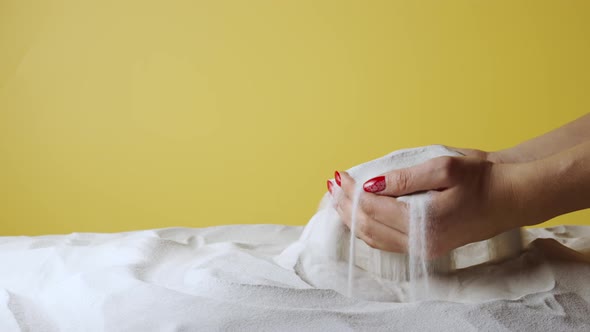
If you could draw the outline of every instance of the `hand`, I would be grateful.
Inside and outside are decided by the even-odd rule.
[[[404,195],[424,191],[430,191],[431,198],[429,215],[430,231],[427,235],[429,247],[425,255],[431,258],[437,257],[453,249],[471,242],[484,240],[515,227],[521,226],[525,220],[513,187],[514,177],[519,164],[498,164],[476,157],[438,157],[416,166],[387,173],[368,181],[364,185],[365,191],[361,194],[357,218],[357,236],[373,248],[402,253],[407,251],[409,220],[408,206],[395,198]],[[344,223],[350,228],[354,180],[344,171],[341,175],[342,194],[335,195],[335,206]]]
[[[489,160],[489,158],[492,154],[492,153],[485,151],[477,149],[458,148],[454,147],[446,146],[446,148],[460,153],[468,157],[472,157],[484,160]]]
[[[496,151],[490,152],[477,149],[471,149],[451,147],[447,146],[448,149],[453,150],[462,154],[468,157],[472,157],[496,163],[508,163],[517,162],[517,160],[512,160],[502,151]]]

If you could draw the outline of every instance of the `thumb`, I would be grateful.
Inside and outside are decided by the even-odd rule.
[[[396,197],[421,191],[436,190],[450,187],[453,170],[456,169],[457,159],[452,157],[437,157],[429,160],[423,163],[418,165],[389,172],[366,181],[363,185],[364,191],[381,195],[392,196]]]

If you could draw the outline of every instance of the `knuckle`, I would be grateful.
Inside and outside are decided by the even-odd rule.
[[[407,242],[407,238],[405,237],[398,237],[400,238],[391,239],[391,242],[388,243],[388,250],[392,252],[401,253],[399,254],[404,254],[408,253]]]
[[[359,225],[361,226],[359,230],[362,235],[363,239],[368,246],[372,248],[377,248],[377,244],[375,240],[374,233],[374,229],[371,222],[367,220],[363,220],[363,222]]]
[[[345,216],[344,215],[340,215],[340,219],[342,223],[348,227],[350,230],[350,223],[349,219]]]
[[[378,245],[374,239],[375,238],[369,237],[367,236],[364,240],[366,244],[370,247],[374,249],[380,249]]]
[[[371,219],[372,220],[373,220],[377,221],[376,214],[377,213],[374,210],[370,211],[368,214],[367,212],[367,217]]]
[[[410,225],[409,224],[409,220],[405,218],[402,218],[399,222],[400,231],[405,234],[408,234],[409,232]]]
[[[362,211],[362,212],[366,214],[369,218],[374,219],[373,217],[375,210],[373,204],[371,204],[371,201],[366,198],[366,196],[361,198],[359,204]]]
[[[337,210],[340,210],[341,208],[341,204],[339,199],[334,199],[332,202],[333,207]]]
[[[378,249],[378,245],[375,239],[373,229],[370,222],[365,222],[365,226],[363,232],[362,231],[364,241],[369,247],[373,248]]]
[[[394,187],[400,192],[405,192],[408,190],[410,182],[411,174],[411,173],[405,170],[401,170],[397,172],[396,171],[393,175],[393,179],[392,179]]]
[[[408,238],[406,237],[402,237],[398,243],[399,247],[400,253],[408,253]]]
[[[441,175],[444,180],[451,180],[454,178],[457,171],[458,166],[458,162],[457,158],[451,157],[443,157],[439,158],[437,167]]]
[[[341,205],[339,204],[334,204],[334,208],[338,214],[342,217],[344,217],[344,213],[345,214]]]
[[[445,156],[444,157],[440,157],[438,160],[438,167],[441,169],[445,170],[449,170],[453,168],[454,164],[454,158],[453,157]]]
[[[362,218],[358,220],[358,229],[361,234],[365,235],[370,234],[371,228],[370,222],[365,218]]]

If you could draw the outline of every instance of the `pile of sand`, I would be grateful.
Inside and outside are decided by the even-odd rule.
[[[521,256],[498,265],[472,267],[439,281],[449,287],[445,300],[405,303],[375,302],[345,297],[334,290],[311,287],[293,271],[282,267],[274,261],[286,248],[300,237],[302,228],[274,225],[241,225],[195,229],[177,228],[113,234],[75,234],[60,236],[0,237],[0,331],[119,331],[226,330],[346,330],[357,329],[413,331],[433,329],[459,331],[486,330],[551,330],[586,331],[590,323],[590,286],[590,270],[585,253],[590,250],[590,227],[561,227],[526,230],[526,243],[540,237],[554,240],[535,240]]]

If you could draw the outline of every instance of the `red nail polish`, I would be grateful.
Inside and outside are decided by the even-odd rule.
[[[386,188],[386,181],[384,176],[379,176],[369,180],[364,183],[363,188],[366,192],[374,193],[382,191]]]
[[[339,187],[340,185],[341,187],[341,177],[339,172],[337,171],[335,171],[335,180]]]
[[[330,193],[331,195],[333,191],[333,184],[329,179],[327,182],[327,186],[328,190]]]

